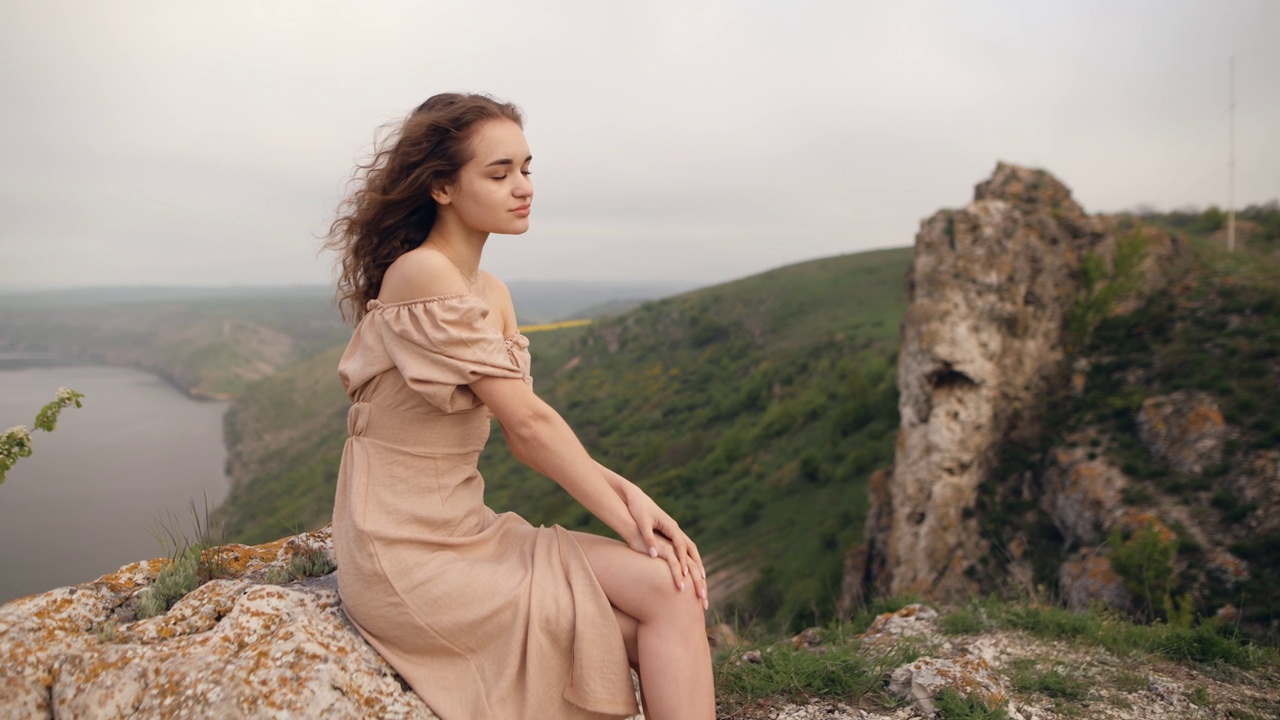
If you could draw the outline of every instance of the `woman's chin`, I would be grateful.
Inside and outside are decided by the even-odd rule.
[[[526,220],[523,220],[509,225],[503,229],[499,230],[493,230],[492,232],[499,234],[514,235],[524,234],[530,228],[530,223]]]

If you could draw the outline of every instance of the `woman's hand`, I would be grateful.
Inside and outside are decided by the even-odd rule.
[[[685,589],[687,582],[692,581],[695,597],[701,601],[705,610],[709,605],[705,569],[696,545],[679,527],[675,520],[658,506],[650,497],[631,482],[620,492],[639,530],[639,538],[630,542],[630,546],[637,551],[666,560],[670,566],[675,584],[681,590]]]

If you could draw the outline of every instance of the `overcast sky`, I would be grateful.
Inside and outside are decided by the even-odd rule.
[[[537,194],[528,234],[490,238],[484,265],[506,279],[723,281],[805,259],[912,243],[921,219],[942,207],[961,207],[999,159],[1048,169],[1069,185],[1088,212],[1111,211],[1148,203],[1160,208],[1227,203],[1228,56],[1236,55],[1237,203],[1263,202],[1280,196],[1280,6],[1274,0],[1119,2],[711,2],[270,0],[38,0],[0,6],[0,290],[77,285],[330,283],[332,257],[316,254],[354,162],[369,152],[377,126],[398,119],[434,92],[483,90],[524,108]]]

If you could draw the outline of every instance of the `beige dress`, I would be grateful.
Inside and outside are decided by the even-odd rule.
[[[339,365],[339,375],[352,401],[334,508],[333,531],[342,606],[359,631],[443,720],[601,718],[633,715],[638,712],[621,632],[609,603],[576,540],[561,527],[534,527],[514,513],[496,513],[485,505],[477,460],[489,436],[491,413],[467,385],[486,376],[530,379],[528,340],[518,333],[506,339],[485,321],[489,308],[477,297],[463,293],[392,304],[372,300]]]

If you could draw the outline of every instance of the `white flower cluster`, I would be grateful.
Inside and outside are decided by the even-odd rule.
[[[24,426],[20,425],[11,428],[6,431],[4,437],[6,443],[30,444],[31,438],[30,430]]]
[[[15,426],[6,431],[4,435],[0,436],[0,482],[2,482],[7,471],[12,468],[20,457],[27,457],[31,455],[32,440],[29,429],[24,426]]]
[[[15,426],[0,436],[0,483],[4,482],[6,472],[13,467],[18,458],[29,457],[32,453],[32,443],[31,432],[26,426]],[[47,432],[54,431],[59,413],[62,409],[71,406],[82,407],[83,394],[62,386],[57,392],[55,400],[41,408],[34,421],[35,428]]]

